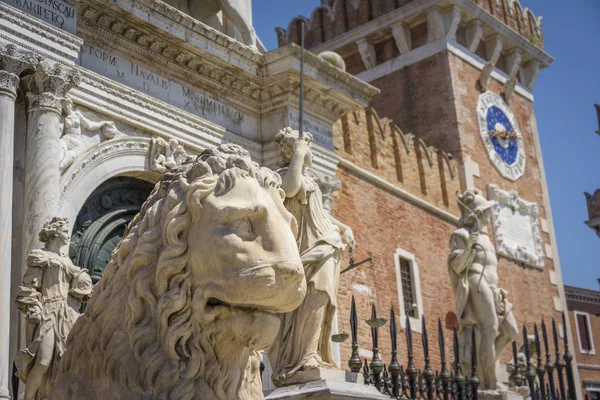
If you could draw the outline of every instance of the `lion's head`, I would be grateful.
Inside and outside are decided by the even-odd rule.
[[[170,172],[157,185],[114,252],[85,312],[71,331],[53,399],[65,395],[76,398],[78,392],[89,398],[120,398],[211,399],[258,398],[262,395],[256,350],[268,348],[279,330],[279,318],[274,314],[292,311],[302,302],[306,288],[302,265],[294,237],[295,221],[283,205],[283,194],[277,174],[252,162],[247,152],[238,146],[229,144],[206,150],[197,159]]]

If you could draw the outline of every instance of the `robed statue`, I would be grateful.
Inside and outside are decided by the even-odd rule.
[[[486,200],[478,189],[470,189],[456,197],[461,210],[460,227],[453,232],[450,239],[451,251],[448,260],[449,272],[456,297],[457,315],[459,322],[459,342],[462,353],[461,360],[470,360],[472,345],[476,345],[477,359],[477,375],[481,381],[480,390],[496,390],[498,386],[495,363],[505,349],[518,334],[518,327],[512,310],[512,306],[508,301],[506,291],[498,287],[498,262],[494,246],[488,235],[487,227],[490,215],[490,210],[496,202]],[[474,325],[476,330],[475,344],[471,343],[471,330]],[[470,368],[469,364],[464,364],[462,368]]]
[[[273,382],[279,386],[285,385],[299,371],[321,368],[338,368],[332,356],[331,343],[332,326],[336,307],[340,273],[340,255],[345,246],[342,237],[350,247],[354,247],[354,237],[351,229],[338,221],[324,210],[321,190],[318,185],[308,173],[312,163],[312,156],[310,145],[313,136],[307,132],[300,140],[297,132],[287,128],[277,134],[275,138],[282,161],[282,166],[278,171],[282,178],[282,184],[286,197],[284,204],[297,221],[296,239],[304,269],[307,285],[307,293],[304,301],[298,309],[283,315],[279,335],[268,353],[273,372]]]
[[[69,239],[68,219],[56,217],[45,223],[39,235],[39,240],[44,244],[44,248],[31,251],[26,260],[27,266],[16,300],[19,310],[24,314],[26,322],[26,348],[20,351],[16,358],[19,378],[25,383],[25,400],[45,399],[51,388],[57,369],[57,365],[64,352],[68,334],[80,314],[78,310],[83,302],[87,302],[92,292],[92,281],[86,270],[75,266],[68,257],[61,253],[61,248],[66,245]]]

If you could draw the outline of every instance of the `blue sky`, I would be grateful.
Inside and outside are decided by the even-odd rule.
[[[600,103],[600,53],[598,43],[600,39],[600,2],[596,0],[572,0],[568,2],[552,0],[521,0],[524,7],[528,7],[537,15],[542,15],[546,50],[555,60],[550,67],[540,72],[534,91],[535,107],[550,195],[564,283],[598,290],[596,278],[600,278],[600,239],[584,223],[587,218],[587,209],[583,191],[591,192],[600,187],[600,136],[593,133],[599,128],[593,104]],[[292,17],[299,15],[310,16],[311,11],[320,4],[320,0],[253,0],[254,25],[260,38],[268,49],[277,48],[277,43],[274,28],[278,26],[286,27]]]

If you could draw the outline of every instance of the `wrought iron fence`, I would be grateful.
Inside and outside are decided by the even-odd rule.
[[[374,386],[382,393],[396,399],[455,400],[478,400],[480,381],[477,376],[477,361],[476,346],[471,346],[470,359],[471,371],[462,371],[459,344],[456,327],[452,329],[453,358],[451,362],[447,361],[444,334],[441,319],[438,319],[438,347],[441,364],[441,369],[435,371],[431,368],[429,339],[425,319],[421,318],[421,336],[424,365],[419,369],[415,364],[413,349],[413,332],[411,327],[410,318],[406,316],[405,340],[407,345],[406,362],[403,366],[398,362],[396,317],[393,307],[390,313],[389,331],[391,346],[391,357],[388,366],[383,362],[379,350],[379,330],[386,324],[386,320],[377,316],[376,306],[372,304],[371,317],[365,322],[371,327],[372,347],[372,357],[370,362],[360,359],[358,351],[358,318],[354,297],[352,297],[350,316],[352,351],[348,364],[351,371],[356,373],[363,372],[365,384]],[[545,321],[541,320],[541,343],[537,324],[534,325],[534,337],[535,359],[531,353],[527,328],[523,325],[523,352],[518,354],[516,340],[512,344],[513,360],[507,367],[511,371],[510,380],[515,389],[535,400],[576,400],[576,394],[571,353],[567,337],[565,315],[563,311],[562,315],[563,337],[563,351],[561,356],[556,322],[552,318],[552,331],[555,353],[551,355]],[[337,342],[344,341],[349,335],[340,334],[331,338]],[[471,330],[472,343],[475,343],[475,326]],[[545,363],[542,361],[542,342],[545,355]]]

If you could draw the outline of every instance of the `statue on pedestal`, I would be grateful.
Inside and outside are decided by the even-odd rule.
[[[273,382],[279,386],[286,385],[296,372],[320,368],[337,368],[331,352],[331,337],[333,320],[336,309],[340,270],[340,256],[344,246],[342,237],[350,247],[354,247],[354,237],[351,229],[335,219],[324,210],[321,189],[308,172],[312,162],[312,154],[310,148],[312,137],[308,132],[299,140],[297,132],[287,128],[276,135],[275,140],[278,144],[283,165],[278,171],[282,178],[282,187],[286,195],[285,206],[297,220],[296,240],[304,268],[307,284],[307,292],[305,300],[299,308],[282,316],[281,328],[278,336],[268,353],[273,372]]]
[[[246,150],[234,144],[224,144],[203,151],[199,156],[164,174],[117,246],[83,315],[73,327],[50,400],[79,399],[93,400],[116,399],[138,400],[151,399],[168,399],[255,400],[263,398],[259,351],[269,348],[279,331],[280,321],[278,314],[292,311],[302,303],[306,290],[305,278],[293,231],[294,217],[285,209],[279,174],[255,164]]]
[[[470,360],[471,346],[475,344],[477,352],[477,375],[481,381],[480,390],[496,390],[498,386],[495,363],[497,359],[518,334],[518,327],[512,310],[512,306],[508,301],[506,291],[498,287],[499,280],[497,270],[498,262],[494,246],[487,233],[490,211],[496,202],[486,200],[478,189],[470,189],[456,197],[461,210],[460,227],[452,233],[450,242],[451,250],[448,260],[449,271],[456,297],[457,311],[459,322],[459,340],[461,351],[461,361]],[[476,329],[476,343],[471,343],[471,328],[474,324]],[[464,364],[462,372],[468,372],[471,364]]]
[[[27,268],[16,299],[19,310],[25,315],[26,325],[26,348],[20,351],[16,360],[19,378],[25,383],[25,400],[45,399],[50,389],[57,370],[57,365],[64,353],[68,334],[76,320],[80,315],[78,311],[82,302],[87,302],[92,290],[92,282],[87,270],[74,266],[69,258],[61,253],[61,248],[66,245],[69,239],[68,221],[64,218],[57,218],[45,223],[38,239],[45,244],[45,248],[33,250],[26,259]]]

